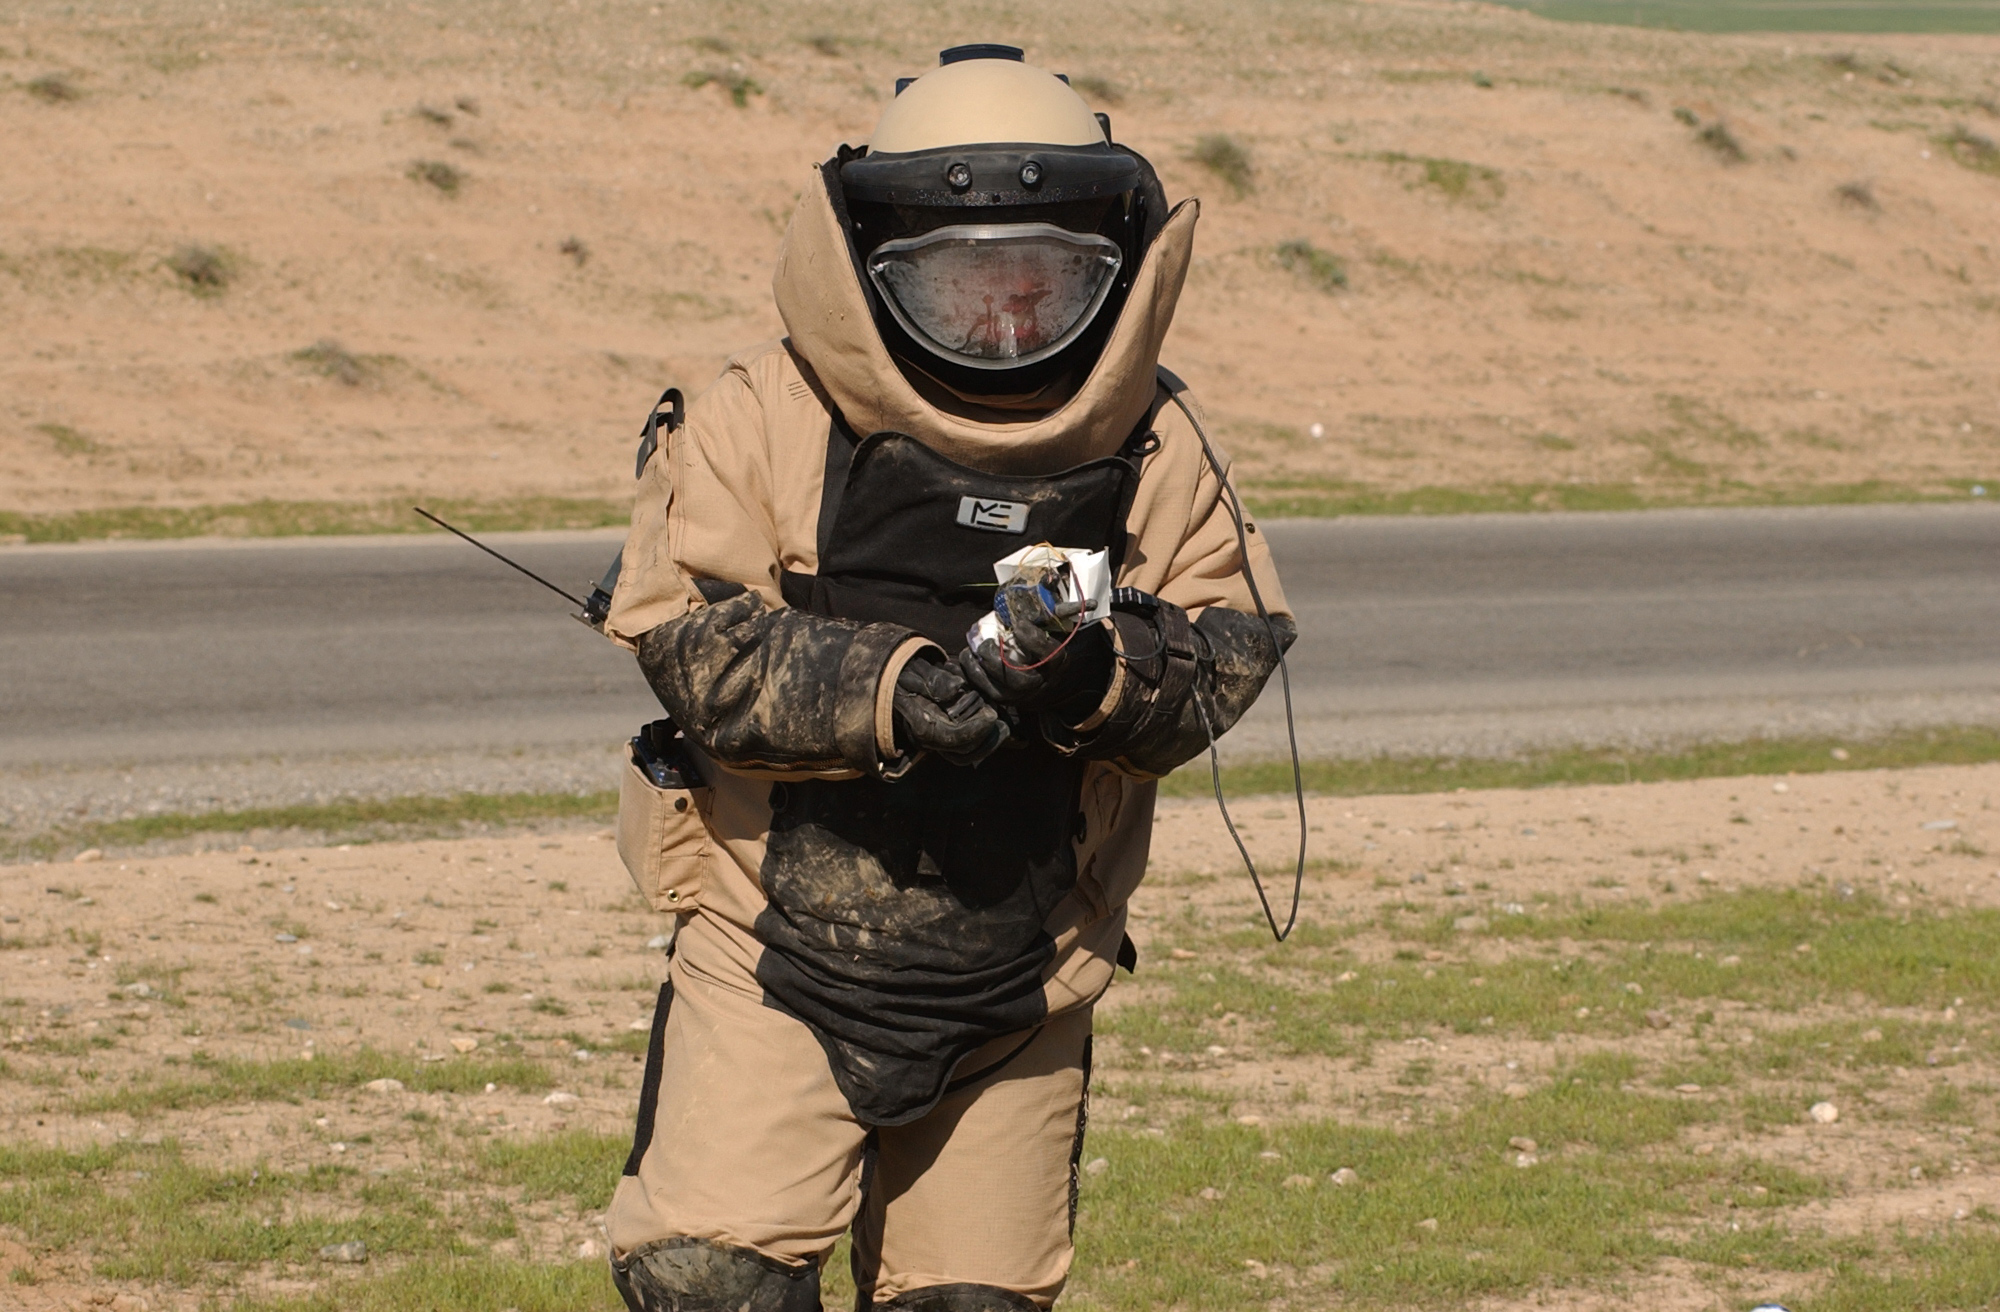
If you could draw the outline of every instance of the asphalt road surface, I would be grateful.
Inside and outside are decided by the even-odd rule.
[[[1386,750],[1496,750],[1542,742],[1868,728],[2000,716],[2000,508],[1975,505],[1270,522],[1268,532],[1302,629],[1290,666],[1302,744],[1309,754]],[[0,769],[323,753],[534,750],[619,741],[658,710],[629,656],[567,617],[561,600],[448,536],[15,548],[0,550]],[[494,544],[580,594],[615,552],[615,533],[495,535]],[[1285,741],[1277,688],[1227,744],[1233,756],[1270,754]]]

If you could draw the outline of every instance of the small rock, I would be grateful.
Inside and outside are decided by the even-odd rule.
[[[1359,1179],[1358,1173],[1352,1167],[1343,1167],[1332,1172],[1328,1178],[1330,1182],[1337,1187],[1346,1187],[1358,1183]]]
[[[1647,1026],[1654,1029],[1666,1029],[1672,1025],[1672,1018],[1670,1014],[1662,1010],[1652,1009],[1644,1012],[1644,1019]]]
[[[1521,1136],[1514,1136],[1507,1141],[1509,1148],[1518,1152],[1532,1154],[1538,1152],[1538,1142],[1532,1138]]]
[[[1796,946],[1794,950],[1796,954],[1805,955],[1810,954],[1814,951],[1812,943],[1801,943]]]
[[[1531,1090],[1525,1084],[1517,1083],[1508,1083],[1502,1090],[1504,1096],[1516,1100],[1526,1098]]]
[[[1307,436],[1313,440],[1321,440],[1325,437],[1326,429],[1324,423],[1314,422],[1307,427]]]
[[[1808,1113],[1811,1120],[1820,1124],[1831,1124],[1837,1122],[1840,1114],[1836,1105],[1830,1102],[1823,1101],[1813,1104],[1810,1108]]]
[[[1264,1263],[1255,1259],[1244,1259],[1243,1264],[1247,1272],[1252,1278],[1260,1280],[1267,1278],[1269,1273],[1268,1268]]]
[[[1642,986],[1636,982],[1627,982],[1623,987],[1626,992],[1633,995],[1641,995],[1644,991]]]
[[[484,1085],[484,1093],[488,1094],[492,1094],[496,1092],[498,1088],[497,1083],[489,1082]]]
[[[366,1091],[377,1094],[386,1094],[399,1093],[405,1091],[405,1085],[399,1079],[385,1077],[366,1082],[362,1087]]]
[[[441,990],[444,986],[444,975],[434,972],[423,975],[420,979],[420,985],[426,989]]]
[[[604,1255],[603,1245],[597,1240],[593,1238],[586,1238],[577,1245],[576,1255],[579,1259],[590,1260],[599,1258]]]
[[[1490,923],[1486,917],[1478,915],[1467,915],[1455,918],[1453,922],[1453,931],[1465,933],[1474,933],[1486,930]]]
[[[1850,759],[1850,753],[1844,748],[1834,747],[1830,753],[1831,758],[1837,761],[1846,761]]]
[[[1207,1055],[1213,1057],[1219,1057],[1227,1055],[1227,1048],[1217,1045],[1209,1045],[1205,1050]]]
[[[123,986],[123,992],[129,995],[141,998],[151,996],[153,992],[151,986],[143,982],[136,982]]]
[[[593,1054],[590,1050],[584,1049],[577,1049],[572,1054],[574,1059],[581,1062],[586,1062],[593,1059]]]
[[[1086,1174],[1094,1177],[1105,1173],[1109,1168],[1108,1158],[1098,1157],[1086,1164],[1084,1170]]]
[[[365,1263],[367,1259],[367,1251],[365,1243],[361,1241],[350,1241],[342,1243],[327,1245],[318,1250],[318,1258],[325,1261],[344,1264],[356,1264]]]
[[[1352,970],[1348,970],[1341,973],[1335,977],[1335,983],[1341,983],[1352,982],[1358,978],[1358,973]]]
[[[458,1037],[450,1040],[450,1046],[457,1052],[461,1054],[468,1054],[479,1048],[478,1040],[470,1037]]]
[[[348,1144],[344,1142],[336,1142],[329,1145],[330,1151],[336,1154],[345,1154],[348,1150]]]
[[[1250,1127],[1257,1127],[1263,1125],[1263,1118],[1255,1114],[1246,1114],[1236,1118],[1238,1124]]]
[[[1718,965],[1725,967],[1734,967],[1741,965],[1741,956],[1734,954],[1728,954],[1718,959]]]
[[[1925,1172],[1921,1166],[1913,1166],[1909,1171],[1909,1178],[1913,1181],[1922,1181],[1925,1177]]]
[[[634,1032],[650,1031],[652,1023],[649,1018],[638,1018],[628,1023],[627,1029]]]
[[[282,944],[293,944],[299,941],[297,936],[288,932],[282,932],[275,935],[275,942]]]
[[[1878,1028],[1872,1028],[1860,1034],[1860,1041],[1866,1043],[1874,1043],[1883,1041],[1885,1034]]]
[[[572,1093],[558,1090],[550,1093],[542,1100],[545,1105],[554,1106],[567,1106],[576,1104],[580,1101],[579,1097]]]
[[[1783,781],[1777,781],[1772,786],[1772,793],[1783,794],[1789,792],[1789,785]]]
[[[1577,1008],[1574,1014],[1576,1019],[1587,1019],[1591,1013],[1591,1009],[1585,1005]]]
[[[663,950],[671,945],[673,941],[673,936],[668,934],[662,934],[654,936],[648,940],[645,946],[649,949],[656,950]]]
[[[1182,948],[1172,948],[1169,953],[1170,958],[1174,960],[1194,960],[1199,955],[1194,951]]]
[[[1206,1187],[1199,1191],[1198,1197],[1204,1201],[1215,1202],[1220,1201],[1224,1196],[1223,1192],[1211,1186]]]
[[[1921,825],[1921,829],[1927,831],[1952,831],[1958,828],[1957,820],[1944,819],[1925,822]],[[80,861],[85,858],[82,854],[76,859]]]
[[[1259,1153],[1260,1160],[1269,1161],[1277,1161],[1282,1160],[1282,1154],[1276,1151],[1270,1150],[1264,1150]]]
[[[1698,873],[1697,878],[1698,882],[1702,884],[1712,884],[1716,881],[1713,873],[1707,870],[1703,870]]]
[[[1417,1223],[1417,1228],[1429,1231],[1436,1231],[1439,1227],[1439,1223],[1436,1218],[1425,1218]]]
[[[96,848],[89,848],[78,853],[73,859],[73,863],[88,863],[100,861],[104,858],[101,850]]]
[[[1283,1187],[1290,1189],[1308,1189],[1314,1187],[1316,1183],[1312,1177],[1302,1174],[1293,1174],[1287,1176],[1283,1182]]]
[[[1683,1083],[1675,1086],[1675,1091],[1682,1094],[1697,1094],[1702,1092],[1702,1086],[1696,1083]]]

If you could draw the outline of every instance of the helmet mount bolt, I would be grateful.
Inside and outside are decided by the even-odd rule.
[[[966,190],[972,183],[972,172],[968,164],[962,161],[951,163],[946,172],[946,181],[956,191]]]
[[[1042,167],[1037,161],[1029,160],[1022,165],[1019,176],[1023,186],[1031,189],[1037,187],[1042,180],[1043,172]]]

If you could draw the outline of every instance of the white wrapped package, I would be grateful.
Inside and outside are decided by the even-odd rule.
[[[1082,601],[1083,609],[1076,622],[1080,625],[1102,619],[1109,613],[1112,585],[1109,559],[1106,551],[1056,547],[1037,543],[1002,558],[994,563],[996,582],[1003,586],[1012,581],[1023,568],[1034,569],[1067,563],[1062,601]],[[968,631],[968,643],[975,647],[987,641],[999,641],[1010,660],[1022,660],[1022,653],[995,613],[988,612]]]

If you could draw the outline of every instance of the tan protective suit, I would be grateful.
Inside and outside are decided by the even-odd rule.
[[[1090,761],[1083,771],[1074,886],[1043,926],[1055,945],[1041,973],[1046,1020],[1024,1033],[1001,1035],[959,1060],[940,1102],[907,1123],[874,1127],[856,1118],[812,1029],[768,1000],[759,982],[766,846],[784,780],[857,777],[872,756],[885,764],[897,754],[889,706],[897,672],[926,639],[896,637],[844,662],[832,711],[844,752],[822,760],[704,763],[705,789],[664,794],[629,769],[619,845],[654,906],[679,917],[657,1091],[648,1095],[636,1150],[607,1217],[616,1253],[674,1235],[714,1241],[793,1265],[819,1261],[852,1223],[859,1280],[881,1300],[915,1288],[965,1281],[1012,1290],[1045,1308],[1060,1292],[1070,1264],[1074,1160],[1080,1151],[1091,1009],[1111,981],[1124,933],[1126,903],[1145,871],[1156,786],[1132,761]],[[1193,430],[1156,377],[1157,360],[1187,269],[1198,206],[1178,206],[1151,245],[1098,363],[1071,401],[1039,417],[986,409],[907,380],[878,339],[834,205],[815,175],[789,225],[773,284],[788,336],[737,355],[644,472],[607,631],[627,646],[707,605],[699,579],[742,584],[775,609],[785,571],[813,573],[831,418],[836,408],[853,432],[901,431],[957,463],[988,472],[1043,474],[1114,454],[1142,422],[1160,439],[1141,467],[1119,584],[1151,592],[1197,616],[1208,606],[1254,613],[1234,524]],[[1288,613],[1262,537],[1248,526],[1249,562],[1272,614]]]

